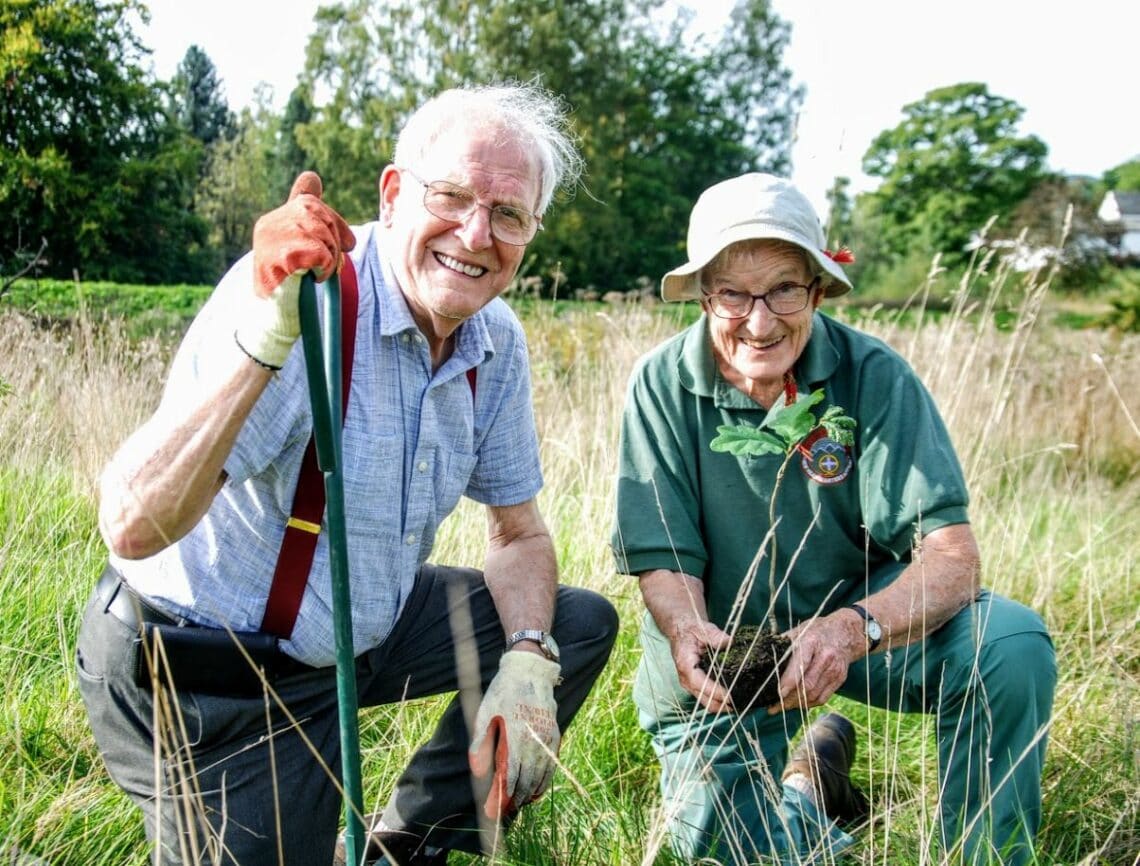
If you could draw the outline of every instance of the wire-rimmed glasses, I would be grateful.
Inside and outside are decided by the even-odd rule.
[[[704,291],[704,297],[707,301],[712,312],[720,318],[730,319],[747,317],[752,311],[756,301],[762,301],[774,315],[790,315],[801,311],[807,307],[812,293],[818,283],[818,277],[806,285],[790,282],[780,283],[761,296],[748,293],[728,290],[711,293]]]
[[[443,180],[426,182],[409,169],[401,168],[424,188],[423,206],[436,217],[452,222],[464,223],[478,206],[487,209],[490,214],[490,228],[492,236],[507,244],[521,246],[530,242],[542,227],[541,217],[517,206],[501,204],[491,206],[480,203],[473,192],[459,185]]]

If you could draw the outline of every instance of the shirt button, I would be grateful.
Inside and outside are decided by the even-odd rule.
[[[406,343],[409,342],[410,338],[409,334],[405,333],[401,335],[402,342]]]
[[[427,471],[428,467],[428,463],[425,461],[421,461],[418,465],[418,470],[422,473]]]
[[[416,541],[416,535],[413,533],[409,533],[406,537],[405,541],[407,545],[413,545]]]

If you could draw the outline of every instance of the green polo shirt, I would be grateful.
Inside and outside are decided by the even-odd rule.
[[[793,372],[801,395],[823,388],[825,398],[812,410],[818,420],[829,406],[837,405],[856,421],[854,446],[845,449],[830,440],[814,444],[810,460],[797,452],[775,485],[784,455],[736,456],[709,448],[721,425],[760,425],[768,411],[729,384],[715,365],[705,317],[640,359],[631,377],[623,419],[613,547],[619,573],[634,574],[656,569],[679,571],[703,579],[710,620],[723,627],[743,591],[743,623],[765,623],[771,600],[770,584],[776,587],[775,614],[779,630],[859,599],[893,579],[909,559],[915,539],[939,527],[967,522],[967,489],[951,440],[929,393],[906,362],[883,342],[816,312],[809,341]],[[773,539],[775,570],[771,572]]]

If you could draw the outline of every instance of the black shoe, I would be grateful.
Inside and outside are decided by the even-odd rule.
[[[860,823],[869,815],[869,805],[865,794],[853,785],[849,775],[856,753],[856,736],[854,727],[848,719],[836,713],[829,713],[818,719],[805,733],[799,745],[792,754],[783,775],[785,779],[792,774],[799,773],[811,780],[815,789],[821,796],[820,805],[828,817],[844,823]]]
[[[366,835],[366,847],[365,862],[377,866],[446,866],[449,850],[427,846],[423,838],[411,832],[385,829],[374,829]],[[343,832],[338,837],[334,853],[333,866],[346,866],[346,840]],[[365,827],[375,827],[380,823],[380,814],[365,815]]]

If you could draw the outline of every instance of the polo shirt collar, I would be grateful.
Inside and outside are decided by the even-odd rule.
[[[725,380],[717,367],[713,354],[707,313],[702,313],[701,318],[684,333],[682,348],[677,362],[680,385],[696,396],[712,399],[717,407],[732,409],[758,409],[757,404]],[[840,358],[830,334],[829,320],[817,311],[813,316],[812,336],[794,367],[797,383],[803,387],[824,382],[832,376],[838,367]]]
[[[813,316],[812,334],[808,344],[798,360],[795,369],[797,384],[812,386],[822,384],[834,375],[840,364],[840,353],[832,338],[832,320],[817,311]]]

